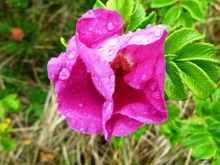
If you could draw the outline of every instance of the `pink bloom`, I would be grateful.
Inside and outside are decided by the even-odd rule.
[[[68,123],[73,130],[79,131],[88,134],[98,134],[104,132],[105,140],[110,140],[112,135],[119,136],[124,136],[133,132],[143,124],[159,124],[167,119],[167,112],[165,107],[164,92],[165,67],[164,50],[164,41],[167,34],[167,30],[163,25],[153,26],[149,26],[145,29],[139,30],[127,34],[123,34],[123,20],[118,12],[99,8],[101,9],[91,10],[82,16],[79,20],[76,27],[76,35],[71,38],[69,42],[65,53],[61,53],[58,58],[52,58],[48,64],[48,74],[49,78],[55,85],[55,91],[58,97],[58,111],[65,116]]]

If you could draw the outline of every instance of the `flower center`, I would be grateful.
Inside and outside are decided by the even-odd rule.
[[[111,62],[110,65],[114,72],[116,77],[115,84],[116,82],[116,88],[119,87],[121,88],[122,87],[126,85],[128,85],[124,82],[123,77],[126,75],[136,66],[131,62],[129,60],[123,53],[121,53],[114,59],[115,60]]]

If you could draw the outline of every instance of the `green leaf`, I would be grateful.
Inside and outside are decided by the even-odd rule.
[[[220,72],[220,70],[218,66],[210,62],[206,61],[201,61],[197,60],[192,62],[194,63],[198,66],[204,71],[206,72],[209,77],[213,82],[217,82],[219,78]]]
[[[209,99],[205,100],[198,99],[197,97],[193,97],[194,102],[195,100],[196,105],[195,109],[196,113],[199,117],[204,117],[210,115],[210,114],[211,110],[210,112],[211,106],[210,101]]]
[[[177,20],[180,16],[182,10],[181,9],[179,6],[172,6],[165,15],[163,21],[162,19],[163,24],[170,25]]]
[[[106,8],[105,4],[100,0],[96,0],[94,6],[93,4],[93,9],[100,8]]]
[[[206,131],[206,124],[202,119],[197,117],[195,118],[192,117],[188,119],[188,121],[187,119],[183,125],[180,129],[181,132],[185,134],[198,133],[202,133]]]
[[[173,100],[186,100],[187,98],[187,92],[185,88],[180,75],[180,71],[176,64],[175,63],[171,61],[167,61],[166,64],[166,71],[165,88],[165,92],[168,97]]]
[[[211,142],[211,138],[208,132],[203,132],[201,133],[195,133],[192,135],[191,135],[188,137],[183,141],[185,149],[186,148],[192,148],[200,146],[202,144],[210,143]]]
[[[201,2],[197,2],[194,0],[189,0],[185,1],[180,5],[190,13],[191,17],[203,23],[205,23],[206,22],[204,12],[199,6],[199,3]]]
[[[204,36],[198,32],[192,29],[188,28],[183,28],[174,32],[170,35],[167,38],[165,42],[165,54],[174,54],[181,49],[186,45],[194,41],[199,40],[204,38]]]
[[[185,46],[180,50],[177,53],[178,57],[174,60],[178,61],[182,61],[197,60],[201,60],[213,62],[219,63],[219,60],[216,60],[216,49],[212,44],[204,43],[193,43]]]
[[[215,90],[217,86],[209,77],[204,71],[195,64],[191,62],[176,62],[177,65],[181,71],[181,76],[184,81],[195,95],[196,96],[201,99],[206,99],[210,93],[211,95]]]
[[[124,2],[121,7],[118,11],[121,13],[123,20],[126,20],[128,16],[130,16],[131,15],[133,10],[134,4],[133,0],[124,0]]]
[[[0,136],[0,144],[2,147],[4,152],[9,152],[13,150],[17,147],[17,143],[13,140],[5,136]]]
[[[180,16],[177,21],[179,24],[185,27],[193,28],[194,26],[194,21],[188,12],[183,12],[183,10]]]
[[[179,0],[151,0],[151,4],[150,4],[152,8],[158,8],[168,6],[173,4]]]
[[[213,102],[211,110],[211,116],[215,119],[220,121],[220,88],[218,88],[215,92],[214,94],[213,92],[212,98]]]
[[[168,61],[172,61],[178,56],[176,54],[165,54],[165,58],[168,63]]]
[[[60,41],[64,47],[68,47],[66,46],[68,45],[63,37],[62,38],[61,36]]]
[[[178,118],[178,117],[180,113],[180,108],[172,105],[166,104],[166,108],[168,111],[168,120],[166,121],[170,121],[176,118]]]
[[[135,29],[135,31],[138,27],[139,28],[145,29],[148,24],[149,24],[155,25],[156,23],[156,12],[152,12],[146,17],[145,17]]]
[[[126,31],[126,32],[130,31],[134,31],[138,28],[137,27],[142,21],[145,17],[146,13],[144,8],[142,4],[141,5],[139,1],[137,1],[135,5],[135,7],[133,12],[130,17],[130,23],[127,28]]]
[[[201,141],[199,146],[194,148],[192,154],[193,157],[197,159],[207,159],[212,158],[215,154],[217,150],[216,146],[214,145],[216,144],[214,144],[210,142],[211,143],[206,143],[206,141]]]
[[[19,100],[18,102],[17,98],[16,100],[17,96],[16,94],[9,94],[11,95],[7,95],[4,99],[0,100],[0,107],[2,107],[2,109],[6,112],[18,112],[20,110],[20,106],[21,104]]]
[[[220,151],[216,152],[216,153],[214,157],[214,161],[213,159],[212,165],[219,165],[220,163]]]

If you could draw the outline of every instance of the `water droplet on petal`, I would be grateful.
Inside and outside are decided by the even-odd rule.
[[[110,92],[112,92],[116,91],[115,90],[114,86],[113,88],[112,86],[110,90],[112,91]]]
[[[141,37],[139,36],[138,36],[134,39],[138,42],[142,41],[141,40]]]
[[[113,22],[109,22],[107,25],[107,29],[109,30],[113,30],[114,28],[113,24],[111,23]]]
[[[159,30],[156,30],[154,33],[155,36],[158,37],[162,34],[161,33]]]
[[[63,68],[59,74],[59,79],[64,80],[68,79],[70,75],[70,73],[68,69],[67,68]]]
[[[110,77],[109,77],[112,83],[113,82],[115,81],[115,75],[110,75]]]
[[[80,132],[83,132],[84,130],[84,128],[82,127],[80,127]]]
[[[129,36],[133,35],[132,34],[132,32],[130,31],[126,34]]]
[[[116,38],[111,39],[109,43],[109,45],[113,47],[114,46],[116,46],[119,42],[120,41],[119,38],[116,37]]]
[[[78,53],[74,50],[72,51],[71,52],[67,54],[68,59],[70,59],[70,60],[75,58],[77,54]]]
[[[98,32],[101,36],[102,32],[100,29]]]
[[[162,29],[166,27],[165,26],[160,24],[160,25],[157,26]]]
[[[129,125],[133,125],[135,123],[133,121],[129,121]]]
[[[137,80],[138,79],[133,79],[133,82],[136,82]]]
[[[112,56],[113,55],[115,50],[114,49],[110,49],[112,50],[109,50],[109,56]]]
[[[98,53],[99,51],[100,53],[104,51],[104,49],[105,48],[101,47],[98,49]]]
[[[111,111],[112,109],[112,103],[110,101],[107,105],[106,109],[108,110],[106,111]]]
[[[150,90],[153,91],[157,89],[157,85],[158,85],[156,81],[155,81],[151,82],[151,83],[149,87]]]
[[[94,29],[91,27],[90,26],[88,30],[91,31]]]
[[[79,103],[78,107],[79,106],[81,108],[85,107],[84,106],[83,103]]]
[[[153,93],[152,96],[152,97],[156,99],[160,99],[161,97],[159,91],[157,91]]]
[[[147,75],[146,74],[142,74],[141,76],[141,80],[146,80],[147,79]]]

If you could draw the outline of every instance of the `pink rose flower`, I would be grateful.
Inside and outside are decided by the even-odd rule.
[[[149,26],[144,29],[140,29],[135,32],[130,32],[127,34],[123,34],[123,20],[118,12],[100,8],[100,9],[91,10],[82,16],[79,20],[76,26],[76,34],[70,39],[65,53],[61,53],[59,57],[51,59],[48,64],[48,74],[49,78],[55,85],[55,91],[58,97],[58,111],[65,116],[69,125],[73,130],[89,134],[98,134],[104,132],[105,140],[110,140],[112,136],[124,136],[132,133],[143,124],[159,124],[167,119],[167,112],[165,107],[164,92],[165,67],[164,50],[164,41],[167,34],[167,30],[163,25],[153,26]]]

